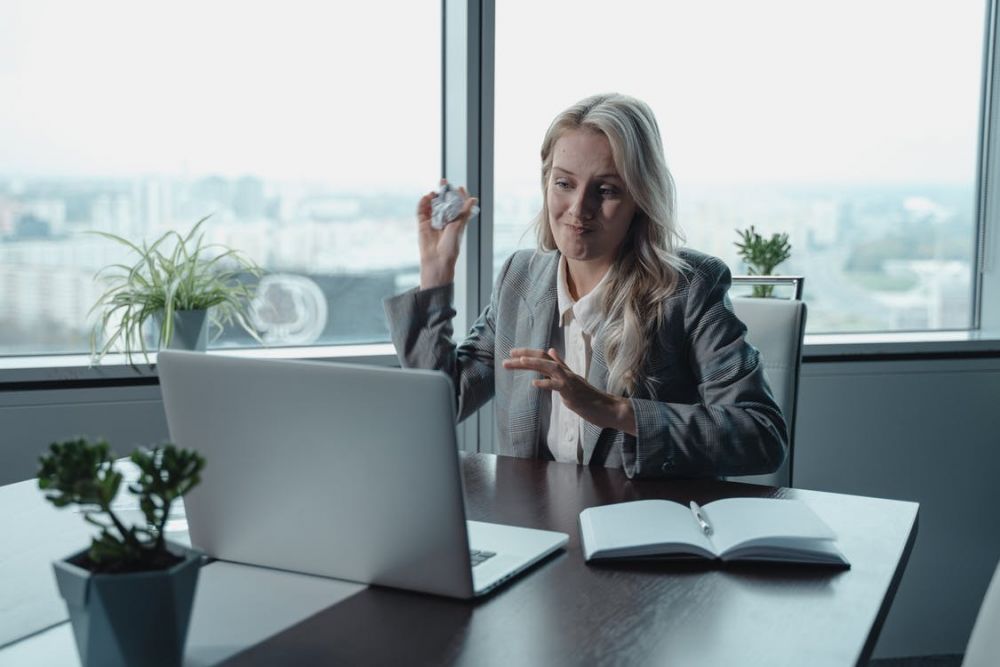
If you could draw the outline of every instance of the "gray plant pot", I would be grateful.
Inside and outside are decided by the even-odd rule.
[[[60,593],[66,602],[81,662],[84,667],[141,665],[158,667],[181,666],[201,557],[197,552],[172,545],[169,550],[185,559],[168,570],[119,574],[96,574],[68,562],[84,552],[80,552],[53,564]]]
[[[197,351],[205,351],[207,347],[208,328],[207,323],[207,310],[183,310],[174,312],[173,332],[169,344],[162,346],[168,349],[175,349]],[[161,331],[163,314],[161,313],[155,316],[157,331]]]

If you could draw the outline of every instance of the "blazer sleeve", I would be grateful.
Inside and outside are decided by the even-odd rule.
[[[767,384],[757,350],[745,340],[746,327],[734,314],[728,295],[731,279],[729,270],[721,260],[708,258],[694,270],[684,309],[684,323],[687,334],[686,351],[700,400],[697,404],[670,403],[640,398],[630,399],[636,416],[637,436],[624,435],[622,460],[625,473],[631,477],[680,476],[719,476],[769,473],[777,469],[783,461],[787,450],[786,424]]]
[[[510,264],[509,259],[501,271],[495,284],[490,303],[475,322],[465,340],[457,347],[453,340],[453,319],[456,313],[453,303],[454,284],[422,290],[417,288],[384,300],[383,304],[393,343],[402,367],[441,370],[451,378],[456,391],[456,414],[459,422],[467,418],[493,397],[495,372],[494,357],[496,330],[496,310],[499,290]]]

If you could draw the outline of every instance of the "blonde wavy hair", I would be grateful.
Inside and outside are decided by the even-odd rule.
[[[637,211],[609,274],[602,301],[605,324],[603,331],[604,350],[609,372],[607,391],[621,395],[635,395],[641,387],[655,396],[656,381],[648,375],[645,363],[647,352],[655,343],[655,336],[663,321],[665,299],[673,293],[685,264],[677,250],[683,241],[675,221],[675,191],[673,178],[666,164],[660,133],[653,112],[643,101],[621,94],[601,94],[589,97],[568,108],[555,118],[546,132],[541,149],[543,206],[535,221],[539,249],[545,251],[557,249],[550,225],[547,198],[555,143],[567,131],[585,129],[601,133],[608,139],[616,169],[637,206]]]

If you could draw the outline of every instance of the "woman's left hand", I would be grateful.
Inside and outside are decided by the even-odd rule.
[[[558,392],[564,405],[585,420],[601,428],[613,428],[636,436],[635,417],[631,402],[627,398],[614,396],[598,389],[590,384],[582,377],[573,372],[559,356],[553,347],[547,351],[527,348],[513,348],[509,358],[503,361],[503,367],[512,370],[525,370],[539,372],[544,378],[532,380],[534,387]]]

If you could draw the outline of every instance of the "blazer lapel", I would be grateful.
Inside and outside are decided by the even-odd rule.
[[[559,254],[554,252],[549,258],[549,265],[541,270],[537,280],[529,285],[523,298],[531,311],[531,319],[528,340],[515,340],[515,346],[547,350],[551,346],[552,329],[555,320],[557,305],[556,279]],[[539,442],[541,390],[531,384],[533,374],[521,371],[522,379],[514,383],[515,390],[511,397],[509,431],[513,448],[517,455],[524,457],[540,457]]]
[[[591,366],[588,373],[587,380],[592,386],[602,391],[607,391],[608,370],[603,348],[603,327],[597,331],[593,337]],[[583,452],[583,464],[588,466],[602,432],[600,428],[584,420],[584,433],[582,446]]]

